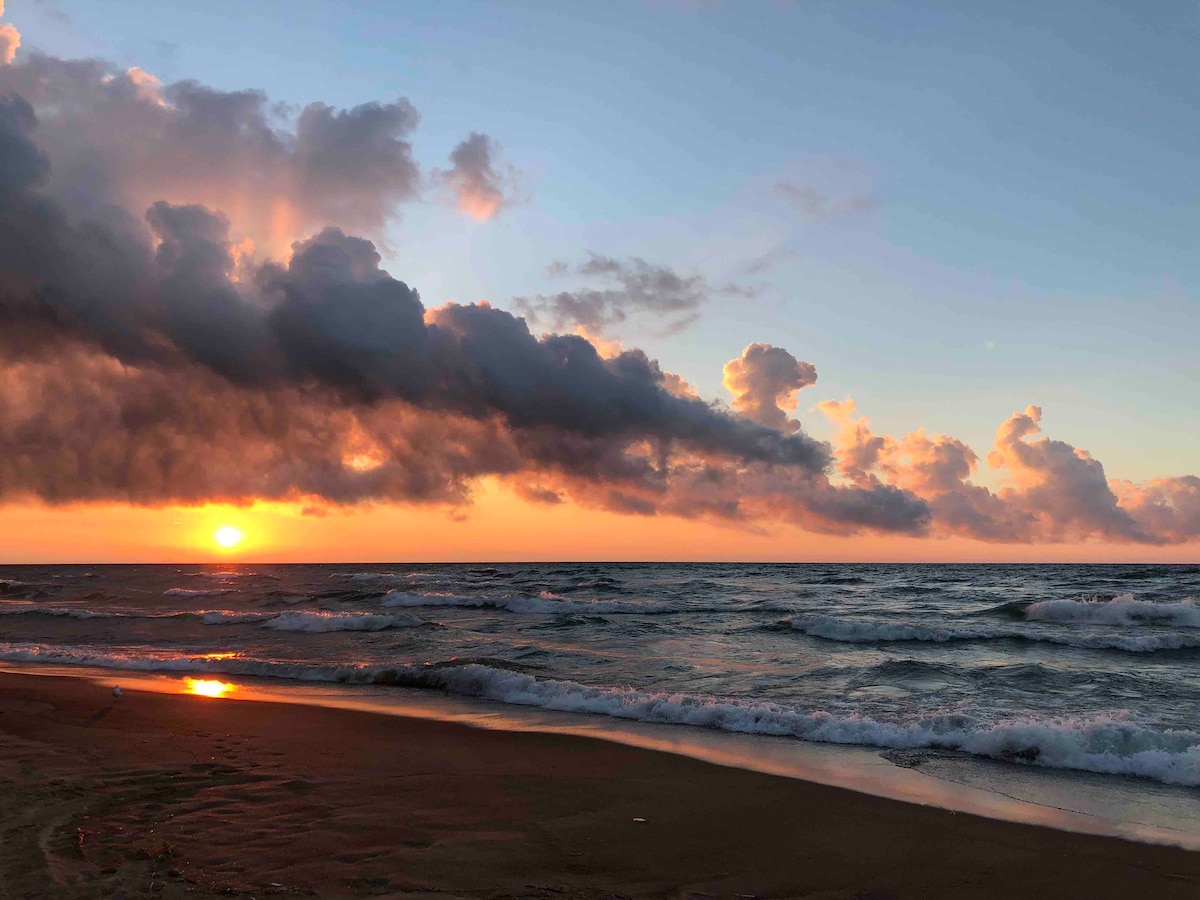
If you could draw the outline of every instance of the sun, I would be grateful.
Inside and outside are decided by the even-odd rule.
[[[231,526],[222,526],[216,530],[214,537],[216,542],[220,547],[228,549],[235,547],[243,540],[243,532],[238,528]]]

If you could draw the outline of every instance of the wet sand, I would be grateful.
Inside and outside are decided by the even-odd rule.
[[[581,737],[481,730],[450,723],[294,705],[125,691],[122,697],[84,679],[0,674],[0,897],[394,896],[589,898],[631,897],[997,898],[1001,897],[1200,898],[1200,853],[984,819]]]

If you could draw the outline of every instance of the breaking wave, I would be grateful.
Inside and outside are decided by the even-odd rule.
[[[773,704],[754,704],[625,688],[594,688],[571,681],[536,678],[526,674],[473,663],[391,667],[347,666],[338,667],[234,657],[220,658],[102,653],[79,649],[0,644],[0,659],[125,670],[213,673],[316,681],[405,686],[439,690],[511,704],[664,724],[687,725],[741,733],[789,737],[816,742],[865,745],[896,749],[941,749],[1047,767],[1143,777],[1170,784],[1200,785],[1200,732],[1150,728],[1122,714],[1045,719],[1017,718],[988,723],[965,715],[938,714],[911,721],[883,721],[860,715],[800,710]]]
[[[1192,628],[1200,628],[1200,608],[1192,598],[1176,602],[1164,602],[1136,599],[1132,594],[1126,593],[1108,600],[1096,599],[1075,600],[1067,599],[1035,602],[1023,608],[1025,617],[1030,620],[1065,623],[1079,622],[1101,625],[1120,625],[1124,626],[1148,624]]]

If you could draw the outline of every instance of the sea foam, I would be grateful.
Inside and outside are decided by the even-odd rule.
[[[1200,785],[1200,732],[1152,728],[1123,713],[1085,717],[1015,718],[988,722],[959,714],[936,714],[912,721],[883,721],[865,716],[639,690],[632,688],[599,688],[564,680],[546,679],[478,664],[381,667],[331,666],[231,657],[221,658],[103,653],[60,647],[0,644],[0,659],[127,670],[193,672],[347,683],[397,685],[439,690],[511,704],[663,724],[693,726],[740,733],[786,737],[815,742],[867,745],[895,749],[942,749],[1039,766],[1142,777],[1170,784]]]
[[[1039,601],[1024,607],[1024,614],[1027,619],[1038,621],[1123,626],[1148,624],[1192,628],[1200,628],[1200,607],[1190,598],[1177,602],[1161,602],[1137,599],[1129,593],[1107,600],[1078,600],[1070,599]]]

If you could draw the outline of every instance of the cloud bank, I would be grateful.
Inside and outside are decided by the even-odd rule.
[[[1042,410],[1034,405],[1013,414],[997,430],[993,449],[987,453],[987,464],[1001,476],[1004,486],[995,492],[971,481],[980,460],[971,448],[956,438],[917,430],[899,438],[874,433],[867,418],[858,416],[852,400],[819,403],[820,410],[839,427],[836,452],[838,470],[846,482],[863,488],[889,484],[925,501],[931,513],[931,533],[940,536],[956,535],[997,542],[1052,542],[1096,539],[1114,542],[1160,544],[1190,541],[1200,537],[1200,478],[1189,476],[1156,479],[1141,485],[1106,478],[1103,465],[1086,451],[1040,435]]]
[[[701,517],[757,528],[780,521],[827,533],[963,534],[996,541],[1099,539],[1158,543],[1193,539],[1200,531],[1200,481],[1190,476],[1138,485],[1108,483],[1099,462],[1061,442],[1037,437],[1041,412],[1032,407],[1002,425],[990,460],[1012,483],[997,493],[972,483],[976,454],[955,439],[915,432],[900,439],[875,434],[849,403],[822,405],[841,427],[836,449],[807,435],[795,417],[798,392],[817,383],[816,369],[780,348],[754,343],[724,368],[733,406],[704,402],[641,350],[605,350],[581,335],[553,333],[573,326],[601,330],[640,315],[681,326],[721,289],[644,261],[594,257],[560,273],[584,281],[581,290],[513,302],[549,334],[534,335],[525,319],[486,303],[425,306],[416,290],[387,272],[372,236],[417,192],[422,178],[409,141],[419,115],[403,98],[338,110],[316,102],[288,113],[257,91],[222,92],[188,81],[164,86],[146,72],[34,54],[0,67],[0,501],[185,503],[293,500],[315,508],[376,502],[467,504],[478,478],[500,478],[533,503],[570,502],[632,514]],[[446,180],[468,213],[495,213],[509,196],[495,174],[490,139],[474,133],[455,150]]]

